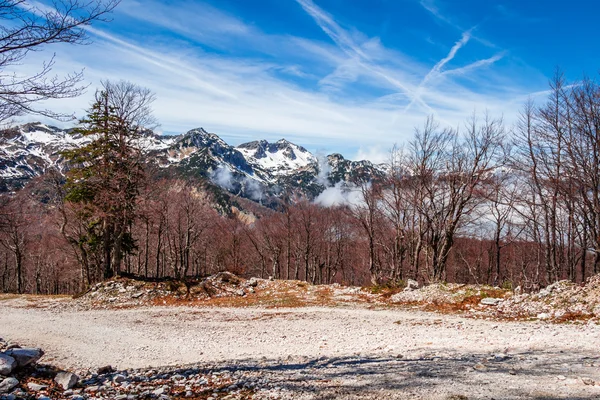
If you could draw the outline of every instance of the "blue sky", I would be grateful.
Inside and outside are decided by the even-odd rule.
[[[528,97],[541,102],[546,94],[548,78],[559,65],[573,81],[584,74],[595,75],[600,67],[600,44],[597,23],[600,7],[597,1],[517,0],[226,0],[191,1],[123,0],[114,13],[112,22],[96,24],[89,31],[94,43],[87,46],[54,46],[34,54],[20,69],[25,73],[38,69],[44,59],[56,52],[56,72],[60,74],[83,68],[91,90],[79,98],[52,102],[47,106],[82,116],[100,79],[127,79],[156,92],[155,112],[164,133],[177,134],[201,126],[232,144],[258,139],[276,140],[283,137],[316,152],[340,152],[349,157],[381,161],[394,143],[405,143],[428,115],[433,115],[443,124],[458,126],[475,112],[503,116],[509,126]]]

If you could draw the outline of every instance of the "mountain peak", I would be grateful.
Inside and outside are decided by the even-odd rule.
[[[216,134],[207,132],[204,128],[199,127],[177,136],[156,135],[151,131],[144,131],[136,140],[138,146],[144,152],[149,163],[153,163],[162,169],[170,169],[189,177],[200,176],[212,179],[217,184],[228,190],[236,189],[235,193],[252,198],[253,188],[259,187],[275,196],[285,187],[293,187],[312,194],[317,194],[321,187],[317,183],[318,163],[316,157],[303,147],[282,139],[272,142],[265,140],[257,140],[234,147],[228,144]],[[69,134],[70,130],[64,130],[38,122],[33,122],[0,130],[0,192],[9,191],[22,186],[32,178],[41,175],[52,166],[64,173],[69,167],[62,155],[64,150],[86,145],[93,137]],[[333,154],[326,161],[330,166],[328,180],[334,183],[356,175],[373,174],[377,172],[368,165],[348,161],[338,154]],[[231,173],[218,173],[218,171],[228,171]]]

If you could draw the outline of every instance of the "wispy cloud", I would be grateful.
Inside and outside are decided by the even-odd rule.
[[[414,94],[414,89],[411,84],[391,74],[385,69],[380,67],[373,59],[363,46],[357,43],[348,32],[341,27],[329,14],[314,4],[313,0],[296,0],[308,14],[312,16],[320,28],[351,58],[352,62],[362,67],[367,71],[379,78],[383,79],[396,88],[400,90],[414,101],[419,103],[432,113],[433,109]]]
[[[490,68],[507,53],[483,54],[484,59],[462,58],[462,50],[473,38],[471,31],[465,32],[443,57],[434,64],[386,45],[381,40],[339,23],[335,16],[322,9],[311,0],[297,0],[298,11],[312,17],[310,28],[324,32],[321,39],[281,33],[267,33],[258,26],[213,6],[200,2],[182,2],[175,8],[154,0],[142,1],[128,0],[117,9],[114,23],[126,27],[119,31],[110,24],[89,29],[96,43],[87,47],[58,46],[52,49],[57,53],[55,72],[60,74],[83,68],[93,88],[103,79],[126,79],[151,89],[158,95],[155,110],[165,132],[178,133],[200,126],[221,135],[233,144],[258,138],[274,140],[284,137],[310,148],[341,152],[380,161],[388,148],[407,139],[427,114],[435,113],[443,121],[456,126],[477,107],[484,107],[492,112],[508,114],[520,107],[519,96],[527,95],[527,90],[511,83],[504,74]],[[59,111],[83,113],[92,97],[93,89],[81,98],[49,102],[48,106]],[[33,54],[30,65],[19,67],[22,74],[34,69],[49,55],[39,51]],[[397,114],[411,104],[411,113]]]
[[[449,25],[456,26],[456,24],[449,18],[442,13],[439,8],[435,1],[436,0],[420,0],[421,6],[430,13],[437,19]],[[456,28],[460,29],[459,27]]]
[[[419,98],[426,84],[435,76],[440,74],[440,72],[445,65],[454,58],[459,49],[466,45],[469,40],[471,36],[471,30],[467,30],[469,31],[464,32],[460,40],[455,43],[450,50],[447,56],[443,58],[433,66],[433,67],[425,76],[417,88],[415,97]],[[404,110],[404,112],[408,111],[415,102],[415,98],[408,104]]]
[[[500,60],[505,56],[506,52],[502,52],[490,57],[485,59],[479,60],[464,66],[442,72],[438,75],[442,76],[455,75],[463,75],[467,72],[483,67],[488,66]]]

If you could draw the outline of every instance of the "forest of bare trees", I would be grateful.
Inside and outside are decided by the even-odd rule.
[[[480,283],[533,290],[563,278],[579,282],[600,271],[600,85],[588,78],[570,85],[557,73],[545,104],[526,103],[514,128],[487,115],[474,116],[458,129],[442,127],[431,117],[415,130],[412,140],[391,150],[386,177],[371,181],[356,181],[344,190],[355,192],[350,203],[326,207],[297,193],[288,193],[275,210],[240,198],[228,209],[216,208],[209,182],[159,177],[144,163],[133,139],[151,121],[151,94],[133,84],[107,82],[99,92],[89,118],[80,131],[105,138],[82,151],[70,154],[74,166],[65,179],[57,172],[48,173],[14,195],[0,197],[0,290],[23,293],[75,293],[100,280],[126,272],[143,277],[184,280],[225,270],[244,275],[304,280],[318,284],[335,282],[356,285],[400,285],[409,278],[424,282],[439,281]]]

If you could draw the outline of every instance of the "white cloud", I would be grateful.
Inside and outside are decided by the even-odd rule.
[[[344,206],[359,206],[365,203],[364,202],[360,188],[351,185],[348,186],[339,183],[334,186],[327,188],[314,199],[314,203],[318,204],[325,207]]]
[[[386,146],[376,145],[370,146],[361,146],[358,150],[356,154],[353,158],[355,160],[368,160],[376,164],[387,163],[390,161],[390,147]]]
[[[95,42],[91,46],[77,47],[62,45],[51,47],[57,54],[56,74],[62,75],[85,67],[85,77],[92,84],[88,93],[80,98],[48,102],[47,106],[57,110],[82,115],[101,79],[126,79],[151,89],[158,95],[154,109],[164,131],[178,133],[200,126],[219,134],[234,144],[256,138],[275,140],[284,137],[312,149],[326,147],[333,150],[340,147],[358,149],[363,158],[379,161],[384,150],[411,137],[414,126],[420,126],[426,115],[434,113],[444,122],[456,126],[480,106],[495,114],[515,115],[528,91],[515,85],[499,72],[487,71],[504,53],[466,63],[459,63],[459,49],[467,43],[469,36],[463,36],[443,59],[431,67],[396,50],[388,48],[376,37],[369,37],[353,29],[344,29],[333,17],[308,0],[298,0],[298,12],[307,12],[334,43],[295,36],[266,34],[257,27],[204,3],[184,2],[178,7],[167,7],[156,1],[125,1],[116,11],[118,19],[136,24],[138,34],[126,37],[108,30],[111,26],[90,29]],[[20,72],[34,71],[50,53],[35,52]],[[252,50],[252,56],[234,51],[207,52],[206,46],[234,49],[247,48]],[[174,31],[183,38],[169,41],[156,36],[161,29]],[[410,113],[398,114],[411,102],[416,103]],[[444,70],[449,60],[456,60],[457,68]],[[470,86],[461,82],[466,74],[471,80]],[[427,85],[421,84],[433,69]],[[306,80],[310,84],[304,85],[297,80]],[[363,92],[358,87],[370,89]]]

